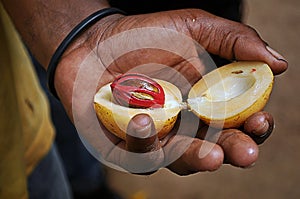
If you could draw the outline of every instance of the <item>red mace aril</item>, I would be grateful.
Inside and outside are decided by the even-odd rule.
[[[132,74],[125,74],[118,77],[112,82],[111,87],[114,102],[120,105],[128,107],[137,108],[159,108],[163,107],[165,100],[165,95],[162,87],[155,81],[149,77],[141,74],[134,73]]]

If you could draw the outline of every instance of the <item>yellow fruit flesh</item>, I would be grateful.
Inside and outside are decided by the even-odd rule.
[[[189,94],[189,98],[188,103],[191,109],[195,114],[209,125],[220,128],[233,128],[241,126],[248,117],[257,112],[263,109],[267,102],[272,89],[273,81],[273,75],[268,65],[258,62],[236,62],[222,67],[206,75],[198,82],[194,85]]]

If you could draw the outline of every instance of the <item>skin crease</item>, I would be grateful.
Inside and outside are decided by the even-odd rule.
[[[279,74],[287,70],[287,62],[272,51],[268,50],[265,43],[259,36],[255,30],[245,25],[227,20],[197,9],[179,10],[132,16],[113,15],[106,17],[88,29],[72,42],[60,61],[55,76],[55,86],[61,101],[72,120],[72,95],[74,82],[80,64],[97,44],[113,35],[130,29],[142,27],[162,27],[178,31],[192,38],[198,42],[209,52],[231,60],[257,60],[267,62],[275,74]],[[79,0],[61,0],[53,2],[49,0],[40,1],[34,0],[19,1],[13,0],[1,0],[26,44],[38,60],[46,68],[54,51],[62,40],[72,28],[87,16],[96,11],[109,6],[106,1],[91,0],[87,1]],[[258,159],[258,147],[255,141],[256,137],[252,135],[252,139],[248,136],[254,132],[259,136],[265,134],[273,124],[272,115],[264,112],[255,114],[246,121],[247,125],[244,129],[244,133],[236,129],[228,129],[224,130],[216,144],[210,143],[214,148],[204,157],[199,156],[200,147],[207,141],[202,141],[200,136],[193,138],[185,137],[177,138],[179,143],[184,143],[184,139],[192,139],[192,143],[182,156],[168,167],[173,172],[182,175],[186,175],[201,171],[215,171],[225,162],[240,167],[249,167]],[[144,153],[153,150],[158,150],[174,138],[171,134],[160,142],[153,136],[140,140],[130,136],[126,142],[109,135],[117,147],[121,147],[130,151]],[[123,58],[109,67],[105,77],[99,83],[99,87],[113,80],[116,75],[126,72],[126,67],[121,67],[123,61],[127,61],[130,69],[132,57],[139,57],[142,63],[148,60],[144,53],[139,52]],[[187,72],[190,66],[179,61],[172,63],[172,57],[160,52],[152,52],[158,60],[163,60],[178,71],[183,73]],[[133,132],[148,125],[154,125],[146,115],[133,118],[134,122],[130,124],[129,129]],[[189,81],[194,82],[202,77],[194,72]],[[113,160],[117,164],[127,161],[125,156]],[[148,146],[146,152],[142,146]],[[266,125],[270,127],[265,129]]]

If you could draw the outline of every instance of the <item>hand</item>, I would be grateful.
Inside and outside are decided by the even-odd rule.
[[[131,16],[126,17],[118,15],[111,16],[104,19],[89,31],[89,37],[82,37],[77,44],[73,45],[65,55],[61,62],[56,75],[56,87],[59,95],[70,115],[72,118],[72,94],[74,83],[74,77],[66,80],[65,75],[70,73],[69,77],[78,71],[78,67],[85,58],[98,44],[116,34],[137,28],[148,27],[161,27],[177,31],[192,38],[198,42],[209,52],[220,56],[230,60],[257,60],[267,62],[275,74],[279,74],[286,70],[287,66],[287,62],[280,55],[269,48],[252,28],[244,25],[217,17],[200,10],[180,10],[143,15]],[[178,160],[167,166],[173,171],[179,174],[186,174],[207,170],[209,171],[216,170],[224,161],[233,165],[241,167],[247,167],[252,165],[256,160],[258,156],[258,147],[254,141],[260,139],[260,144],[267,136],[260,138],[260,135],[268,135],[272,132],[273,124],[273,120],[271,115],[265,112],[261,112],[254,115],[247,120],[244,127],[243,132],[236,129],[228,129],[224,130],[219,133],[220,137],[216,140],[217,144],[210,143],[202,140],[206,127],[200,128],[196,138],[186,137],[177,137],[174,146],[180,148],[186,142],[192,143]],[[171,66],[181,73],[192,84],[201,77],[201,71],[205,70],[203,64],[199,63],[192,65],[186,62],[176,55],[156,49],[157,50],[138,50],[119,58],[108,67],[99,83],[99,87],[113,80],[116,75],[126,72],[137,65],[148,63],[153,60],[158,63]],[[149,152],[157,148],[159,150],[174,138],[171,134],[159,143],[155,136],[150,139],[142,140],[137,140],[131,137],[127,138],[126,143],[115,138],[112,138],[118,146],[125,148],[130,151],[141,152],[146,152],[141,149],[147,148]],[[151,124],[151,120],[144,115],[141,120],[139,115],[129,126],[129,130],[133,132],[142,126]],[[211,149],[205,157],[199,157],[199,150],[204,143],[208,143]],[[115,163],[122,165],[123,161],[127,162],[126,157],[117,157],[111,156],[110,160]],[[158,165],[160,165],[163,159],[169,158],[165,156],[159,156]],[[98,57],[101,61],[101,54],[94,53]],[[157,38],[161,35],[155,35]]]

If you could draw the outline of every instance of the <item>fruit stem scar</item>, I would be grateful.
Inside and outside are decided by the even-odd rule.
[[[180,105],[181,109],[188,110],[190,110],[191,109],[187,102],[181,102]]]

